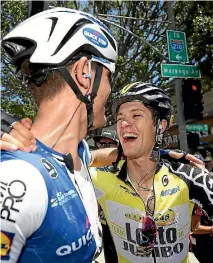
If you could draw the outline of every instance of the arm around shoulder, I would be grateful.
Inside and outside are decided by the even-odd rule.
[[[209,172],[206,170],[195,167],[192,167],[187,170],[187,181],[188,179],[190,183],[189,186],[189,195],[191,200],[193,201],[202,208],[204,212],[208,215],[209,219],[213,219],[213,179]]]
[[[111,166],[113,161],[114,163],[117,157],[118,152],[117,148],[105,148],[103,149],[95,150],[91,152],[92,158],[90,165],[90,167],[98,167]]]

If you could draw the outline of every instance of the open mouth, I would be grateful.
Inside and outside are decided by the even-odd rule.
[[[138,137],[138,135],[134,133],[125,133],[121,136],[123,137],[123,141],[126,143],[127,142],[134,142]]]

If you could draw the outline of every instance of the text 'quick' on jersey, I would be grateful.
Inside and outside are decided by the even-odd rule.
[[[100,230],[99,225],[97,204],[93,187],[90,176],[87,170],[88,160],[88,149],[84,141],[79,144],[79,153],[82,163],[82,168],[80,172],[70,173],[65,165],[64,156],[56,152],[37,141],[37,150],[33,153],[26,153],[19,151],[13,152],[1,151],[1,160],[0,193],[1,219],[1,261],[11,263],[17,262],[22,263],[48,263],[52,262],[71,263],[91,263],[97,248],[100,244],[99,235]]]

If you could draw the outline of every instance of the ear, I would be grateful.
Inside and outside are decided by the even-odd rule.
[[[161,122],[162,129],[162,133],[165,132],[166,128],[167,128],[167,124],[168,124],[166,120],[164,118]]]
[[[73,72],[75,76],[74,76],[79,86],[86,90],[90,87],[91,81],[91,79],[89,78],[85,78],[85,74],[88,74],[92,72],[89,72],[89,62],[87,58],[85,57],[81,57],[75,64],[73,68],[74,72]]]

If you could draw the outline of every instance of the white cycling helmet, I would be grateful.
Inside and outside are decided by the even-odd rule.
[[[31,17],[20,24],[3,38],[2,45],[5,50],[11,58],[11,64],[15,65],[18,70],[25,59],[29,59],[30,64],[39,65],[39,70],[31,78],[38,86],[42,84],[48,72],[58,69],[66,81],[72,88],[78,98],[87,105],[87,109],[90,109],[90,114],[88,111],[88,116],[90,115],[93,102],[100,84],[103,66],[107,67],[114,74],[115,67],[115,63],[117,59],[117,44],[115,39],[109,29],[101,22],[90,14],[75,10],[66,8],[55,8],[39,13]],[[79,58],[85,54],[93,61],[98,62],[93,89],[92,93],[85,96],[82,95],[76,84],[73,80],[65,66],[69,64],[73,60]],[[91,117],[90,122],[89,126],[91,126]]]
[[[26,57],[30,57],[30,62],[35,63],[49,65],[65,65],[73,56],[81,51],[87,51],[94,55],[108,60],[115,63],[117,59],[117,43],[109,29],[100,21],[91,15],[83,12],[66,8],[55,8],[39,13],[31,17],[20,24],[3,38],[3,46],[11,57],[12,59],[11,63],[16,65],[19,59]]]

